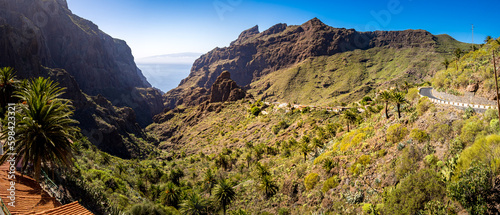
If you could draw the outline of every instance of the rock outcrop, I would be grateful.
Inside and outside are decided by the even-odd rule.
[[[428,32],[423,30],[358,32],[353,29],[334,28],[324,24],[319,19],[315,18],[299,26],[288,26],[284,24],[278,24],[260,33],[257,26],[244,31],[229,47],[215,49],[197,59],[193,64],[190,75],[182,81],[178,87],[164,94],[165,105],[170,108],[183,104],[180,99],[187,96],[191,89],[199,87],[209,89],[223,71],[231,71],[232,78],[238,85],[247,88],[249,84],[272,72],[293,66],[311,57],[324,56],[330,56],[335,54],[358,49],[364,50],[376,47],[389,47],[393,48],[414,47],[432,47],[436,45],[436,38]]]
[[[245,98],[246,94],[244,90],[243,90],[237,85],[235,81],[231,80],[230,74],[228,71],[224,71],[216,80],[214,84],[213,84],[211,88],[210,99],[210,103],[221,102],[232,101],[236,101]]]
[[[124,41],[113,38],[100,30],[97,25],[73,14],[68,8],[66,0],[0,0],[0,66],[9,66],[17,69],[19,78],[26,78],[44,75],[42,66],[50,68],[60,68],[66,70],[76,81],[83,92],[91,96],[102,95],[111,101],[116,106],[132,106],[142,127],[152,122],[152,116],[163,110],[160,93],[153,93],[147,89],[148,95],[140,94],[146,90],[137,90],[137,88],[150,88],[151,86],[136,66],[130,49]],[[159,99],[150,99],[153,94]]]

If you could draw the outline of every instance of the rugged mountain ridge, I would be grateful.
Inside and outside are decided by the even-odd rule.
[[[40,66],[65,69],[74,78],[83,92],[92,96],[102,95],[118,106],[135,106],[139,123],[144,126],[152,122],[153,115],[162,111],[164,105],[158,104],[149,105],[160,100],[145,98],[135,92],[137,88],[147,88],[151,87],[136,65],[130,49],[125,41],[113,38],[100,30],[97,25],[73,14],[69,9],[66,0],[22,0],[16,1],[0,0],[0,66],[7,66],[14,67],[18,72],[18,76],[25,78],[44,75]]]
[[[66,88],[66,93],[62,96],[72,100],[75,107],[75,116],[84,135],[88,136],[90,141],[104,151],[125,158],[141,157],[148,150],[141,149],[134,137],[146,138],[140,126],[144,127],[152,122],[152,116],[161,112],[164,108],[160,91],[152,88],[135,64],[131,51],[124,41],[115,39],[99,30],[98,26],[71,13],[65,0],[22,0],[16,1],[0,0],[0,67],[13,67],[17,72],[17,78],[30,78],[40,76],[49,77],[59,82],[61,86]]]
[[[432,49],[437,46],[439,38],[424,30],[389,31],[359,32],[353,29],[337,28],[325,25],[319,19],[315,18],[299,26],[288,26],[282,23],[276,25],[262,32],[258,31],[258,26],[253,27],[241,33],[237,40],[233,41],[229,47],[215,49],[202,56],[194,62],[190,75],[180,83],[179,87],[175,88],[164,95],[165,105],[171,108],[184,103],[179,99],[184,97],[197,87],[208,89],[222,72],[227,70],[232,73],[232,78],[239,86],[247,86],[267,75],[276,71],[292,67],[310,58],[321,56],[330,56],[356,50],[365,50],[378,47],[383,47],[396,49],[411,48],[425,48]]]

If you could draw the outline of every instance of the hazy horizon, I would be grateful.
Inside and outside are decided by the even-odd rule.
[[[270,2],[255,0],[244,0],[231,1],[225,0],[203,1],[199,0],[185,1],[177,1],[109,0],[105,1],[97,0],[67,0],[70,9],[76,14],[95,23],[102,30],[112,36],[126,41],[132,49],[133,55],[138,58],[184,52],[205,53],[215,48],[228,46],[230,42],[236,39],[243,30],[259,24],[260,32],[278,23],[286,23],[290,25],[299,25],[315,17],[332,27],[355,29],[359,31],[420,29],[426,30],[433,34],[447,34],[462,42],[471,43],[472,38],[471,24],[475,25],[474,38],[474,43],[480,43],[489,35],[496,38],[500,36],[500,25],[496,20],[496,9],[500,2],[491,0],[471,3],[470,1],[389,0],[383,1],[325,1],[315,0],[307,2],[292,0],[287,1],[281,0]]]

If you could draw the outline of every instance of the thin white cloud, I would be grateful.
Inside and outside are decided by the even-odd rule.
[[[186,52],[184,53],[178,53],[161,55],[142,58],[139,58],[135,60],[137,64],[191,64],[198,58],[203,54],[199,53]]]

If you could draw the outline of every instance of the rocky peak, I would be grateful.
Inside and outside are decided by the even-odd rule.
[[[232,101],[236,101],[245,97],[246,93],[237,85],[235,81],[231,80],[231,76],[229,72],[225,71],[220,74],[211,88],[210,101],[210,103],[219,102]]]
[[[68,9],[68,5],[66,0],[56,0],[56,2],[64,8]]]
[[[314,18],[310,20],[301,25],[301,26],[305,31],[321,29],[323,29],[328,26],[322,22],[322,21],[317,18]]]
[[[283,23],[278,23],[280,24],[277,24],[271,27],[263,32],[262,31],[262,35],[268,35],[277,34],[282,32],[287,28],[287,24]]]
[[[230,43],[232,44],[229,45],[239,45],[246,41],[248,39],[260,33],[259,30],[258,25],[257,25],[253,27],[244,31],[239,35],[238,39]]]

